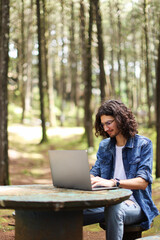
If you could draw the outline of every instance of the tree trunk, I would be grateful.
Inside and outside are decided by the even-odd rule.
[[[43,11],[42,18],[41,23],[42,21],[42,55],[43,69],[43,73],[42,73],[46,88],[47,92],[46,90],[47,95],[48,105],[48,110],[49,120],[50,118],[50,114],[51,114],[49,105],[50,99],[49,100],[50,96],[49,86],[48,71],[48,40],[46,36],[46,31],[48,24],[48,22],[46,20],[46,0],[42,0],[42,7]],[[52,106],[53,108],[54,110],[54,105]]]
[[[92,87],[92,55],[91,51],[92,41],[92,36],[93,18],[93,2],[94,1],[90,0],[89,5],[90,3],[89,16],[89,21],[88,38],[88,42],[86,50],[86,67],[85,84],[84,82],[85,88],[84,94],[85,104],[84,108],[85,110],[85,131],[87,136],[88,144],[89,147],[93,147],[94,143],[93,142],[93,132],[92,113],[91,105]]]
[[[104,67],[104,50],[103,41],[102,36],[103,38],[102,24],[100,8],[100,5],[99,0],[94,0],[95,9],[96,17],[97,32],[98,46],[98,55],[99,61],[100,73],[99,77],[100,83],[101,99],[102,103],[105,100],[106,96],[105,90],[106,80],[105,72]]]
[[[92,130],[93,126],[92,120],[91,101],[92,81],[92,70],[91,65],[92,61],[91,56],[91,46],[92,32],[93,16],[93,12],[92,1],[90,0],[90,10],[89,14],[90,18],[89,23],[88,38],[88,42],[87,44],[85,33],[85,15],[84,4],[84,0],[80,0],[80,27],[81,39],[82,59],[82,77],[84,81],[84,87],[85,85],[84,94],[84,121],[85,133],[87,137],[88,147],[93,147],[93,134]]]
[[[139,106],[138,102],[139,88],[139,83],[138,79],[136,75],[136,62],[138,58],[136,51],[137,47],[136,49],[137,46],[136,45],[135,33],[136,34],[134,23],[133,24],[132,31],[132,35],[133,39],[132,37],[133,51],[133,55],[134,71],[133,82],[132,86],[133,98],[133,110],[136,116],[137,114],[138,106]]]
[[[118,53],[117,57],[118,65],[118,82],[119,90],[118,88],[119,94],[120,97],[121,95],[121,57],[122,59],[121,54],[121,44],[122,40],[121,25],[121,18],[119,4],[119,0],[117,0],[117,14],[118,20],[117,18],[118,36]]]
[[[49,50],[48,39],[46,36],[46,30],[48,25],[48,21],[46,21],[46,15],[47,17],[46,8],[46,0],[42,0],[43,14],[43,22],[42,20],[43,25],[42,30],[43,31],[42,34],[43,38],[42,39],[43,59],[43,77],[45,81],[45,84],[47,91],[48,109],[49,121],[52,127],[56,125],[55,113],[54,112],[55,106],[54,101],[53,82],[53,76],[51,67],[53,66],[52,61],[53,55],[52,57],[50,53],[50,60],[49,57]],[[49,63],[50,65],[50,70],[49,67]]]
[[[55,107],[54,97],[54,93],[53,89],[55,76],[54,75],[54,67],[55,61],[54,63],[55,57],[53,52],[50,48],[48,52],[49,53],[48,64],[48,86],[49,102],[49,119],[51,126],[56,126],[56,119],[54,107]]]
[[[128,65],[127,50],[125,49],[127,49],[126,46],[125,41],[124,44],[124,50],[125,48],[124,53],[125,68],[125,79],[124,77],[126,88],[126,92],[127,102],[130,107],[130,102],[129,102],[131,98],[130,97],[130,92],[129,81],[128,66]]]
[[[110,29],[111,29],[110,40],[111,52],[110,50],[111,58],[111,64],[110,77],[110,81],[112,89],[112,96],[114,97],[116,96],[115,83],[115,77],[114,62],[114,43],[115,35],[114,22],[113,20],[114,18],[112,10],[112,2],[114,1],[109,0],[109,13]]]
[[[40,100],[40,110],[41,114],[40,116],[41,120],[42,132],[42,136],[41,143],[47,141],[46,129],[45,122],[44,104],[44,98],[43,87],[42,70],[42,62],[41,45],[41,26],[40,9],[40,5],[39,0],[36,0],[37,8],[37,23],[38,29],[37,27],[38,35],[38,48],[39,52],[38,56],[39,64],[38,62],[39,78],[39,84]]]
[[[29,112],[31,108],[32,90],[32,59],[33,41],[33,29],[32,25],[33,17],[33,0],[30,0],[30,14],[28,16],[28,25],[27,42],[27,75],[26,89],[25,100],[25,111],[28,112]]]
[[[146,0],[144,0],[144,5],[143,9],[144,13],[144,26],[145,42],[145,52],[146,56],[145,71],[146,83],[147,97],[148,113],[148,125],[150,128],[151,124],[151,105],[149,89],[150,81],[150,71],[149,54],[149,46],[148,29],[147,12],[147,5]]]
[[[7,130],[8,122],[8,93],[7,89],[8,81],[8,55],[9,35],[9,0],[1,0],[0,3],[0,185],[5,185],[9,184],[8,160],[8,134]]]
[[[70,35],[70,54],[69,58],[70,62],[70,69],[71,87],[71,100],[76,108],[76,125],[78,126],[80,125],[79,106],[79,82],[78,73],[77,68],[78,70],[78,64],[77,43],[78,39],[76,39],[76,31],[75,21],[76,23],[75,14],[75,4],[73,0],[71,2],[71,16]]]
[[[75,50],[75,25],[74,8],[74,3],[72,0],[71,5],[71,18],[70,35],[70,66],[71,82],[71,100],[77,105],[78,100],[77,97],[77,58]]]
[[[25,44],[24,27],[24,0],[21,0],[22,9],[21,10],[21,41],[20,58],[20,87],[21,85],[20,90],[21,94],[22,108],[22,112],[21,121],[23,124],[25,113],[25,88],[24,75],[25,59]]]
[[[144,86],[144,84],[142,80],[144,75],[145,75],[144,72],[144,61],[145,63],[144,56],[145,56],[144,49],[144,36],[145,35],[141,34],[141,40],[140,55],[140,60],[141,58],[140,65],[141,70],[140,75],[140,89],[141,89],[139,97],[140,99],[140,105],[144,105],[145,104],[145,100],[143,96],[144,94],[144,89],[146,90]]]
[[[86,69],[87,68],[86,65],[86,41],[85,26],[85,13],[84,4],[84,0],[80,0],[80,33],[81,45],[82,61],[82,80],[85,81],[85,77]]]
[[[59,86],[61,98],[61,113],[60,120],[61,126],[63,126],[65,118],[64,112],[65,102],[66,89],[65,74],[64,57],[64,50],[65,46],[64,37],[64,0],[61,0],[61,40],[62,44],[61,49],[62,53],[61,60],[60,79]]]
[[[156,116],[157,120],[156,122],[157,136],[156,153],[156,178],[159,178],[160,176],[160,36],[159,39],[159,46],[158,53],[157,70],[157,76],[156,93]]]

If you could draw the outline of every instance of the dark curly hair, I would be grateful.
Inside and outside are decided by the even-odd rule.
[[[133,114],[131,110],[126,107],[121,101],[117,100],[108,100],[110,101],[106,101],[100,106],[96,115],[95,126],[95,130],[96,130],[95,134],[98,138],[98,136],[103,136],[104,138],[108,138],[109,136],[104,130],[101,126],[101,117],[102,115],[113,116],[117,125],[118,129],[120,129],[122,135],[127,139],[131,137],[135,136],[135,134],[139,132],[137,130],[138,126],[137,123]]]

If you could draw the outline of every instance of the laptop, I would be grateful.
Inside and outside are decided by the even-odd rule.
[[[91,183],[89,165],[88,159],[88,155],[86,150],[49,150],[49,156],[50,164],[52,179],[54,187],[62,188],[75,189],[91,191],[92,190],[97,190],[114,189],[118,187],[108,187],[100,186],[93,188],[92,189]]]

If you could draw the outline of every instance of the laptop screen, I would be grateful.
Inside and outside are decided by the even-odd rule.
[[[49,155],[51,171],[52,176],[53,184],[56,187],[70,188],[75,189],[88,190],[92,190],[91,186],[90,175],[89,170],[88,155],[86,150],[49,150]]]

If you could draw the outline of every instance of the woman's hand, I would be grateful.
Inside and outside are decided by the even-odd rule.
[[[109,187],[114,187],[115,185],[115,184],[114,180],[109,180],[96,176],[98,177],[91,176],[91,181],[92,187],[102,186]]]

